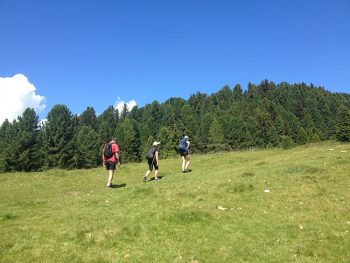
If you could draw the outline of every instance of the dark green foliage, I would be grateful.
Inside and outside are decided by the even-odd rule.
[[[298,133],[297,139],[297,143],[300,145],[306,144],[308,141],[307,133],[306,132],[304,128],[302,127],[300,127]]]
[[[340,105],[337,115],[336,122],[336,137],[338,141],[347,142],[349,142],[350,140],[350,112],[349,108],[348,108],[343,105],[341,107]]]
[[[75,119],[72,115],[69,109],[64,105],[55,105],[52,109],[48,114],[47,123],[44,130],[45,136],[46,164],[49,168],[51,167],[68,168],[74,168],[74,157],[76,153],[76,149],[74,141],[75,129]]]
[[[100,141],[97,133],[92,128],[87,126],[82,126],[78,131],[75,136],[75,143],[76,147],[75,158],[75,168],[89,168],[96,167],[101,164],[102,160],[102,149]]]
[[[38,122],[38,117],[33,109],[27,108],[24,112],[22,116],[18,117],[18,121],[14,121],[11,125],[7,120],[3,123],[0,134],[2,138],[0,147],[2,152],[0,162],[0,170],[5,171],[23,171],[27,172],[40,170],[43,164],[42,140],[40,141]]]
[[[101,163],[102,144],[114,135],[118,138],[123,162],[137,162],[143,159],[147,150],[151,147],[154,140],[161,141],[159,157],[164,158],[176,154],[179,140],[184,135],[189,135],[191,144],[190,149],[191,153],[202,153],[242,149],[263,148],[279,146],[287,149],[295,145],[331,139],[342,141],[350,141],[350,94],[334,94],[327,91],[322,87],[308,86],[304,83],[292,84],[284,82],[277,84],[264,80],[258,85],[249,83],[245,92],[238,83],[232,90],[228,85],[210,95],[199,92],[190,96],[188,100],[181,98],[170,98],[163,103],[155,101],[140,108],[135,107],[129,111],[125,104],[121,113],[111,105],[97,118],[94,107],[88,107],[81,115],[73,116],[65,105],[55,105],[47,116],[48,121],[42,128],[38,128],[38,119],[33,110],[27,109],[23,115],[11,123],[6,120],[0,128],[0,172],[11,171],[28,171],[39,170],[44,167],[53,168],[86,168],[95,167]]]
[[[284,149],[289,149],[293,147],[294,145],[294,143],[291,137],[289,136],[282,136],[281,147]]]
[[[98,131],[99,137],[101,142],[105,142],[110,138],[112,137],[115,131],[117,125],[119,121],[119,111],[112,106],[109,106],[98,118]]]
[[[85,126],[90,127],[95,130],[98,126],[98,123],[95,111],[93,107],[87,107],[87,109],[80,115],[78,119],[79,119],[79,125],[81,126]]]
[[[175,135],[173,130],[170,129],[166,127],[162,127],[159,132],[157,139],[157,141],[161,141],[160,150],[160,156],[161,158],[165,158],[170,156],[174,156],[176,154],[178,146],[178,140]]]
[[[223,132],[221,125],[217,119],[215,118],[212,122],[209,129],[208,136],[208,146],[207,144],[208,149],[210,152],[214,152],[223,151],[228,149],[228,145],[225,142],[225,140]]]
[[[118,139],[118,141],[122,154],[122,162],[138,162],[142,160],[141,152],[141,142],[140,131],[136,121],[127,117],[119,126],[116,131],[116,135]]]

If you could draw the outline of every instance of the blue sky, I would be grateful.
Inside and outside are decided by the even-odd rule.
[[[44,97],[45,107],[39,114],[43,119],[54,104],[66,104],[73,113],[80,113],[92,105],[99,114],[110,105],[114,105],[118,99],[127,102],[134,99],[139,107],[156,100],[162,102],[171,97],[182,97],[186,99],[192,94],[198,91],[210,94],[227,84],[232,87],[239,82],[245,90],[248,82],[259,83],[265,78],[277,83],[284,81],[291,83],[313,83],[334,92],[350,92],[350,0],[344,0],[284,0],[240,0],[174,0],[170,1],[152,0],[147,1],[125,0],[46,1],[38,0],[0,0],[0,78],[10,77],[22,73],[35,88],[35,95]]]

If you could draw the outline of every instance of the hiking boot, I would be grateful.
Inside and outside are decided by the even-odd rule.
[[[143,178],[143,182],[147,182],[147,177],[145,175]]]
[[[186,170],[182,171],[182,173],[189,173],[187,172],[189,171]]]

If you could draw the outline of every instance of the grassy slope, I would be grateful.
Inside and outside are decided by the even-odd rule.
[[[127,185],[110,191],[104,188],[107,173],[102,169],[68,171],[56,170],[40,173],[0,174],[0,262],[245,262],[350,262],[350,145],[328,142],[285,150],[271,150],[251,152],[238,152],[198,156],[192,156],[192,174],[180,174],[180,159],[161,160],[160,174],[163,178],[157,182],[142,183],[142,177],[146,169],[146,163],[123,165],[117,173],[114,183]],[[218,206],[226,207],[226,211],[218,210]],[[265,187],[269,187],[270,193],[264,193]]]

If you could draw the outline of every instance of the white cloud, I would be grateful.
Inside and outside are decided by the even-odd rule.
[[[33,108],[37,114],[41,112],[45,107],[45,98],[42,96],[36,94],[36,90],[35,86],[28,81],[27,77],[22,74],[18,74],[12,77],[0,77],[0,126],[6,118],[11,122],[23,113],[26,108]]]
[[[119,113],[119,115],[122,111],[125,103],[127,105],[128,111],[131,111],[133,107],[137,105],[136,101],[133,99],[128,102],[126,102],[120,98],[118,98],[114,106],[117,110],[118,108]]]

